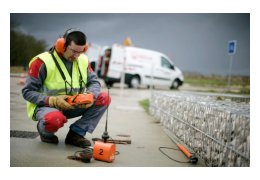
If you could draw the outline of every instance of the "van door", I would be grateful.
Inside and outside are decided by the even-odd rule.
[[[88,57],[91,67],[95,73],[97,73],[98,67],[97,68],[98,64],[99,56],[100,52],[102,49],[102,47],[96,44],[90,43],[87,52],[86,50],[86,54]]]
[[[111,56],[108,69],[107,76],[109,78],[116,79],[120,79],[121,77],[121,73],[123,72],[124,62],[124,46],[120,45],[113,45],[111,51]]]
[[[170,88],[172,81],[173,77],[172,76],[175,70],[174,71],[174,66],[170,63],[168,59],[166,59],[166,57],[161,56],[160,63],[160,65],[156,66],[155,65],[154,72],[154,85],[169,86]]]

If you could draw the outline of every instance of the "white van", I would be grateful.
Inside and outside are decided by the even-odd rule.
[[[93,70],[94,71],[97,73],[99,59],[101,50],[102,50],[102,46],[92,43],[89,43],[89,46],[87,52],[86,50],[86,55],[88,56],[91,67]]]
[[[124,83],[128,84],[132,88],[139,88],[140,85],[155,86],[167,86],[172,89],[176,89],[183,84],[184,78],[181,70],[173,64],[169,57],[159,52],[154,51],[135,47],[119,45],[120,44],[115,44],[111,47],[103,48],[103,53],[101,53],[100,60],[99,64],[100,66],[98,70],[101,73],[98,73],[99,77],[104,79],[106,84],[111,86],[116,82],[120,82],[123,73],[124,75]]]

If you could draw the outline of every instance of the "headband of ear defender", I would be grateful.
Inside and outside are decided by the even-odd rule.
[[[66,39],[68,35],[74,32],[80,32],[84,34],[84,33],[79,30],[75,29],[72,29],[68,31],[66,36],[64,40],[64,38],[61,38],[57,39],[56,43],[55,48],[57,52],[65,52],[66,48]],[[88,44],[87,42],[84,49],[84,54],[87,50],[88,48]]]

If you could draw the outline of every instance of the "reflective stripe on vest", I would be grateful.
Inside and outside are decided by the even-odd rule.
[[[80,87],[80,74],[78,68],[79,68],[84,82],[87,83],[87,74],[88,62],[88,58],[86,55],[82,54],[73,62],[72,71],[72,79],[70,76],[64,64],[56,52],[57,51],[54,51],[54,55],[58,62],[69,84],[67,84],[66,83],[67,89],[67,93],[65,91],[65,82],[62,77],[50,53],[49,52],[45,52],[35,57],[30,61],[29,66],[30,68],[31,63],[37,59],[41,59],[45,64],[47,72],[47,75],[43,85],[40,90],[39,92],[48,96],[53,95],[68,94],[71,90],[71,95],[75,94],[79,91]],[[28,116],[34,120],[37,120],[33,117],[35,109],[37,105],[34,104],[27,101],[27,112]],[[86,87],[84,83],[82,83],[82,87]],[[70,85],[71,83],[73,88],[71,89]]]

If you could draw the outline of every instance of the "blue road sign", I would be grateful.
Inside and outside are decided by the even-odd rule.
[[[230,55],[234,55],[236,50],[236,40],[231,40],[233,41],[229,41],[228,48],[228,54]]]

